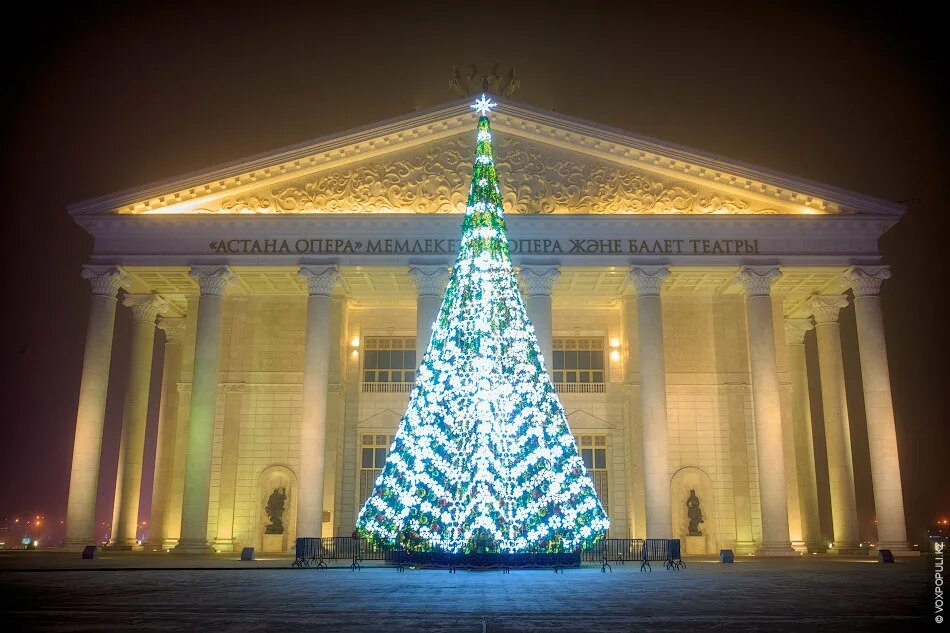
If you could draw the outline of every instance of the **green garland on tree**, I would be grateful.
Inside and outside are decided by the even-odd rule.
[[[534,329],[527,316],[510,260],[501,194],[493,157],[489,110],[495,105],[484,94],[472,107],[479,113],[473,174],[459,250],[428,347],[419,367],[406,414],[401,421],[383,469],[359,515],[356,528],[366,537],[385,544],[461,552],[486,541],[502,552],[576,550],[603,536],[610,524],[577,449],[556,391],[544,366]]]

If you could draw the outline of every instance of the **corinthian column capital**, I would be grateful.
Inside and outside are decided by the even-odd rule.
[[[840,309],[848,305],[847,299],[841,295],[814,295],[806,303],[805,307],[810,311],[814,318],[816,324],[833,323],[837,322]]]
[[[888,266],[852,266],[847,269],[843,275],[843,279],[846,286],[851,288],[856,298],[878,295],[883,281],[890,278],[892,276]]]
[[[302,265],[299,269],[299,274],[304,277],[307,283],[309,295],[330,296],[339,280],[340,276],[338,269],[335,265]]]
[[[115,298],[120,287],[128,287],[131,282],[131,276],[120,267],[116,266],[84,265],[80,273],[82,278],[89,280],[94,295],[105,296]]]
[[[560,276],[560,269],[559,265],[522,265],[519,272],[519,276],[525,290],[525,294],[529,296],[549,296],[557,280]]]
[[[628,278],[628,284],[634,288],[637,296],[659,296],[661,288],[664,282],[670,275],[669,266],[632,266]]]
[[[162,318],[158,320],[157,327],[165,332],[166,339],[166,344],[172,344],[181,343],[187,334],[187,326],[185,318],[175,317],[177,318]]]
[[[208,295],[220,297],[224,296],[227,288],[235,278],[234,274],[228,266],[192,266],[189,274],[198,283],[201,295]]]
[[[735,278],[738,281],[742,284],[747,297],[769,296],[773,282],[781,277],[782,274],[778,266],[741,266]]]
[[[421,265],[410,267],[408,272],[416,288],[418,296],[443,296],[448,280],[448,268],[444,265]]]
[[[154,323],[159,314],[163,314],[167,311],[169,306],[166,300],[156,294],[139,294],[125,296],[122,302],[124,306],[130,307],[132,315],[134,321],[150,323]]]
[[[811,318],[786,318],[784,324],[786,345],[803,345],[805,333],[814,328],[814,324]]]

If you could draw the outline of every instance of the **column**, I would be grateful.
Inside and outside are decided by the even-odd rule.
[[[331,294],[340,276],[335,266],[309,266],[300,266],[300,273],[307,281],[308,293],[302,407],[298,505],[296,537],[322,537],[327,425],[327,395],[330,354],[330,332],[332,304]]]
[[[639,352],[637,332],[637,299],[631,284],[627,284],[627,291],[621,296],[622,308],[624,369],[623,374],[626,385],[624,405],[625,423],[625,448],[627,456],[625,476],[627,480],[627,517],[630,538],[646,538],[646,527],[645,492],[641,458],[636,457],[643,454],[643,437],[642,428],[639,375]]]
[[[864,396],[878,536],[878,548],[906,555],[918,555],[909,546],[907,541],[896,430],[890,384],[883,319],[879,292],[882,281],[890,277],[890,271],[884,266],[852,267],[845,273],[845,282],[854,292],[855,312]]]
[[[742,266],[737,276],[744,288],[746,297],[747,329],[751,373],[762,528],[762,544],[756,553],[767,556],[794,555],[789,539],[786,485],[784,467],[782,419],[776,360],[774,323],[770,292],[773,281],[782,275],[777,266]]]
[[[850,432],[839,327],[837,322],[840,309],[847,305],[847,300],[841,295],[812,296],[807,305],[815,319],[818,348],[820,379],[827,451],[834,539],[834,551],[841,553],[852,553],[858,550],[859,539]]]
[[[553,368],[553,323],[551,294],[553,287],[560,275],[559,265],[521,265],[520,270],[520,277],[525,293],[524,300],[526,310],[535,330],[545,367],[550,372]]]
[[[78,549],[96,542],[94,535],[95,509],[106,399],[110,369],[117,293],[120,287],[127,286],[131,278],[118,266],[83,266],[81,276],[91,282],[92,292],[80,389],[66,514],[64,548]]]
[[[168,303],[157,294],[143,295],[127,295],[122,304],[131,308],[133,322],[132,327],[128,381],[125,396],[117,472],[110,548],[129,550],[137,544],[137,527],[144,453],[144,447],[155,333],[155,318],[168,310]]]
[[[646,530],[647,538],[672,538],[672,523],[667,421],[666,382],[660,289],[670,272],[667,266],[633,266],[627,281],[634,287],[637,297],[637,330],[639,349],[641,412],[643,435]]]
[[[211,465],[217,391],[224,293],[235,276],[227,266],[193,266],[190,274],[198,283],[200,291],[197,312],[196,336],[188,430],[188,441],[185,460],[185,475],[180,539],[173,551],[183,553],[210,553],[207,530],[209,506]]]
[[[237,486],[237,476],[240,447],[240,429],[243,401],[246,390],[246,382],[230,382],[224,386],[223,421],[221,435],[221,458],[218,497],[217,531],[211,547],[217,552],[234,552],[236,543],[234,532],[235,502]],[[239,337],[234,340],[243,340]]]
[[[179,401],[178,383],[181,377],[183,348],[182,343],[187,331],[184,318],[163,318],[158,320],[158,328],[165,333],[165,341],[163,361],[162,376],[153,482],[152,500],[146,549],[153,551],[159,551],[174,546],[174,542],[167,543],[168,533],[166,527],[167,518],[170,509]]]
[[[822,541],[819,518],[815,458],[804,337],[806,332],[814,328],[811,318],[797,318],[785,320],[786,351],[789,377],[792,384],[792,416],[795,456],[798,472],[797,481],[803,537],[808,552],[826,551]]]
[[[417,303],[416,366],[420,365],[430,342],[433,324],[437,318],[448,280],[448,268],[444,265],[416,265],[409,268],[409,273],[417,290]]]

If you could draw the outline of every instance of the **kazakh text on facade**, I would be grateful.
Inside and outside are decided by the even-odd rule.
[[[754,255],[759,253],[758,239],[629,239],[513,239],[509,241],[511,252],[516,254],[563,255]],[[391,239],[387,238],[358,240],[338,238],[256,239],[219,239],[209,244],[210,252],[217,254],[305,254],[418,255],[455,253],[458,247],[459,239]]]

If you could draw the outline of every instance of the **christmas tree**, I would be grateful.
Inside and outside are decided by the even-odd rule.
[[[421,361],[407,411],[398,428],[383,469],[359,515],[356,528],[368,538],[381,543],[458,552],[468,550],[475,541],[488,542],[501,551],[518,552],[581,548],[604,534],[610,524],[576,446],[526,312],[510,260],[500,189],[493,158],[489,111],[495,104],[483,95],[472,107],[479,113],[473,174],[459,250],[426,353]]]

